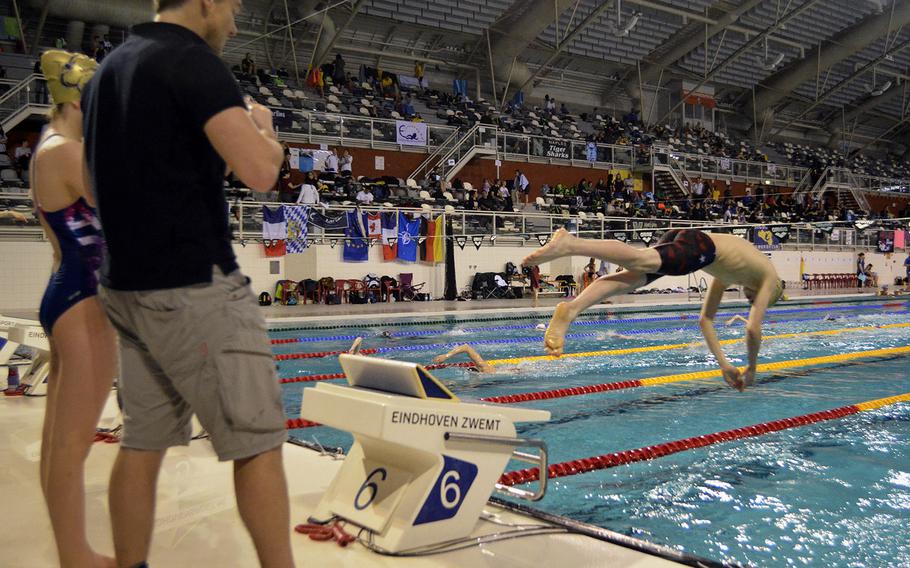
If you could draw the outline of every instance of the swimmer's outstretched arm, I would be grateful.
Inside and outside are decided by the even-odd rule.
[[[358,336],[353,342],[351,346],[347,352],[349,354],[355,354],[353,355],[359,354],[360,348],[363,338]]]
[[[0,219],[10,218],[16,221],[25,223],[29,220],[24,214],[14,211],[0,211]]]
[[[743,377],[744,386],[749,386],[753,384],[757,365],[757,359],[761,344],[762,332],[762,324],[769,304],[777,289],[778,283],[776,277],[766,279],[754,297],[746,328],[746,341],[748,356],[748,365]]]
[[[433,359],[433,363],[442,363],[456,355],[464,353],[474,362],[478,370],[482,372],[493,372],[493,367],[487,363],[484,359],[474,348],[467,344],[463,344],[455,348],[443,355],[438,356]]]
[[[725,325],[728,326],[732,325],[735,321],[740,321],[747,324],[749,320],[743,316],[742,316],[738,314],[732,317],[725,322]]]
[[[741,373],[738,369],[729,363],[719,343],[714,325],[714,319],[724,292],[726,288],[726,284],[715,278],[710,286],[704,302],[699,322],[702,333],[709,349],[719,363],[725,381],[732,387],[742,391],[745,387]]]

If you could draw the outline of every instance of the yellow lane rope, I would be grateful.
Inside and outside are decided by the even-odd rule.
[[[487,363],[491,365],[511,365],[530,361],[557,360],[565,358],[573,358],[611,356],[689,348],[704,345],[703,341],[663,345],[635,347],[630,348],[568,353],[558,356],[544,355],[488,360]],[[835,335],[853,332],[910,327],[910,323],[895,323],[878,326],[866,326],[819,331],[801,332],[763,336],[763,340],[783,339],[808,336],[816,336]],[[721,340],[719,344],[726,345],[742,342],[743,338]]]

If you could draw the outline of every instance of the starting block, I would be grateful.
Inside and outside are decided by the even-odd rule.
[[[26,386],[25,394],[32,396],[45,396],[47,392],[47,381],[50,370],[50,345],[46,334],[41,325],[34,321],[9,318],[0,318],[0,333],[5,333],[8,338],[8,342],[14,344],[13,351],[20,345],[34,349],[36,353],[32,361],[21,374],[20,383]],[[0,364],[7,363],[0,356]]]
[[[323,523],[338,517],[373,532],[372,543],[388,551],[397,553],[470,535],[493,490],[527,500],[540,500],[546,491],[546,474],[535,492],[500,485],[497,481],[511,458],[531,463],[547,472],[548,462],[545,442],[517,438],[514,423],[549,421],[550,412],[497,405],[462,402],[419,364],[344,354],[338,356],[350,386],[322,383],[304,392],[301,417],[353,433],[355,441],[341,468],[310,520]],[[538,455],[515,451],[519,447],[538,447]]]

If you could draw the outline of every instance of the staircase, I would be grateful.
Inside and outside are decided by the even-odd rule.
[[[0,125],[6,133],[33,114],[45,114],[50,107],[49,97],[43,76],[33,74],[23,80],[0,97]]]
[[[494,126],[475,124],[465,132],[456,131],[441,145],[423,161],[411,175],[411,179],[421,179],[430,176],[438,175],[444,181],[451,181],[463,167],[478,155],[495,155],[497,151],[497,141],[498,131]]]
[[[671,164],[672,165],[664,165],[654,164],[652,171],[652,185],[656,197],[662,200],[669,201],[673,204],[679,205],[688,198],[689,194],[682,180],[689,180],[686,174],[679,166]]]
[[[814,199],[821,199],[826,192],[832,191],[837,195],[838,203],[848,209],[852,209],[857,212],[862,211],[868,214],[872,211],[869,202],[861,189],[862,185],[854,173],[844,168],[826,168],[808,193]]]

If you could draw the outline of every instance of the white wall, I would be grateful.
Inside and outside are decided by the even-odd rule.
[[[265,257],[260,243],[250,243],[245,247],[235,244],[234,249],[243,272],[251,278],[254,291],[274,291],[275,281],[286,278],[296,280],[329,276],[336,278],[361,278],[369,272],[396,277],[403,272],[412,272],[416,283],[427,282],[427,289],[435,299],[444,295],[445,277],[444,263],[432,265],[421,262],[383,261],[381,246],[371,246],[368,263],[343,263],[341,242],[334,249],[327,245],[313,246],[303,254],[274,258]],[[0,311],[28,309],[37,311],[52,268],[52,249],[47,242],[3,242],[0,246]],[[524,257],[537,247],[536,241],[529,241],[527,246],[490,246],[487,241],[478,251],[469,240],[463,251],[456,247],[456,280],[459,291],[469,285],[474,272],[502,271],[509,260],[519,266]],[[805,272],[810,273],[853,272],[855,264],[855,254],[846,252],[773,251],[771,258],[782,278],[789,281],[799,281],[800,258],[805,259]],[[881,284],[891,284],[895,277],[904,275],[905,252],[893,253],[890,259],[879,253],[866,252],[867,263],[873,263]],[[580,283],[582,270],[588,261],[587,257],[571,257],[541,265],[541,273],[553,276],[572,273]],[[668,277],[658,280],[652,287],[661,288],[687,287],[690,281],[688,277]],[[691,280],[693,284],[703,277],[710,283],[711,277],[699,271]]]
[[[0,242],[0,314],[3,310],[38,309],[53,267],[53,251],[49,241],[41,242]]]

